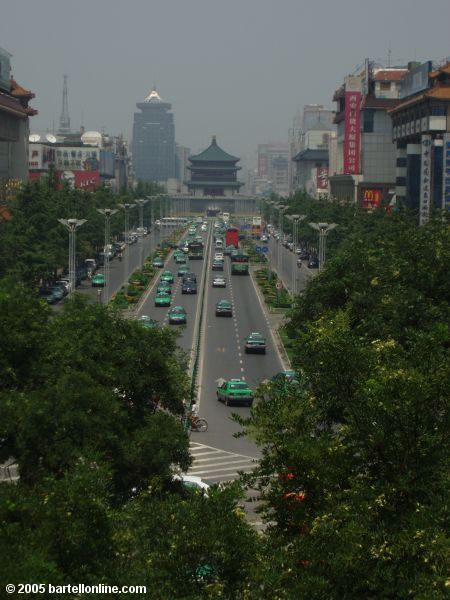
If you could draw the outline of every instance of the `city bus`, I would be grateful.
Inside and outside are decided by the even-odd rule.
[[[172,227],[179,226],[186,227],[188,223],[188,219],[185,217],[164,217],[160,220],[160,224],[163,226],[174,226]]]
[[[231,256],[231,275],[248,275],[249,271],[249,256],[245,253],[238,250],[237,252],[233,252],[230,256]]]
[[[203,259],[203,242],[199,240],[195,240],[189,241],[188,246],[188,258],[192,260],[201,259]]]

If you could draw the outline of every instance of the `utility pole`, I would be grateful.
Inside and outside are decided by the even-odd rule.
[[[105,278],[104,287],[104,294],[103,303],[106,305],[109,299],[109,276],[110,272],[109,267],[109,248],[108,248],[110,240],[110,217],[119,211],[116,209],[111,209],[107,208],[105,209],[97,209],[97,211],[105,217],[105,235],[104,250],[103,254],[104,258],[104,274]]]
[[[69,232],[69,298],[75,290],[76,280],[76,229],[86,222],[86,219],[77,219],[73,218],[71,219],[57,219],[63,225],[64,225]]]

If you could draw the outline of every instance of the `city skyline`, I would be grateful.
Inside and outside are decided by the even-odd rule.
[[[433,26],[433,36],[427,35],[429,7],[413,1],[400,0],[394,5],[383,0],[377,4],[345,0],[337,6],[318,7],[288,0],[276,4],[267,0],[248,0],[244,5],[233,0],[224,5],[198,0],[193,0],[189,4],[153,2],[151,6],[139,0],[126,7],[122,3],[99,1],[85,12],[65,1],[44,0],[33,6],[20,0],[4,8],[0,46],[12,54],[12,74],[19,83],[37,94],[32,105],[40,111],[30,122],[32,131],[46,132],[58,128],[64,72],[68,75],[69,112],[73,130],[80,128],[103,130],[114,135],[122,133],[130,143],[135,103],[144,100],[155,84],[162,97],[173,105],[177,144],[189,146],[194,154],[208,147],[212,135],[216,135],[222,145],[254,167],[258,143],[287,142],[288,132],[298,108],[310,103],[318,103],[332,109],[332,94],[343,79],[367,58],[392,65],[405,64],[410,60],[439,60],[450,54],[446,36],[446,25],[450,17],[450,5],[442,0],[433,1],[434,14],[440,15]]]

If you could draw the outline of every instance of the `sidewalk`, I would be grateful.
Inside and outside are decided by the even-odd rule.
[[[255,271],[262,267],[259,265],[250,265],[249,272],[255,289],[272,333],[279,354],[285,370],[291,369],[291,364],[288,356],[281,339],[278,330],[285,322],[285,314],[270,311],[266,305],[264,297],[254,276]]]

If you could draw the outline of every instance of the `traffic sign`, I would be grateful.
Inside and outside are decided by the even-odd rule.
[[[263,246],[261,249],[262,252],[265,253],[269,252],[269,247],[267,246]]]
[[[281,290],[283,286],[281,281],[277,281],[276,284],[276,288],[277,290]]]
[[[262,251],[262,247],[260,246],[256,246],[255,248],[256,252],[260,253]]]

